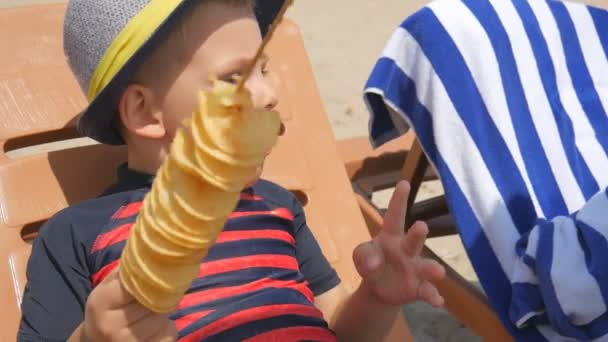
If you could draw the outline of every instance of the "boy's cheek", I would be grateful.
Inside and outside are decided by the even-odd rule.
[[[194,112],[194,108],[188,112],[189,114],[175,114],[172,112],[167,111],[162,115],[167,118],[164,120],[165,124],[166,134],[170,141],[172,141],[178,129],[179,128],[184,126],[184,123],[192,118],[192,113]],[[188,113],[184,108],[184,113]]]

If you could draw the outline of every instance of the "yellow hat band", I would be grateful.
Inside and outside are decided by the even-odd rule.
[[[88,100],[91,101],[101,92],[125,64],[143,45],[151,36],[154,32],[180,4],[183,0],[151,0],[138,14],[133,17],[117,36],[107,50],[97,66],[93,74],[89,85]]]

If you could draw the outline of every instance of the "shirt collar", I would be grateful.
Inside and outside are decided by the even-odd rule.
[[[134,188],[151,187],[154,180],[155,176],[150,174],[130,169],[126,163],[124,163],[118,167],[117,174],[117,179],[119,184],[123,185],[127,185]]]
[[[132,169],[128,167],[127,162],[118,167],[117,174],[117,184],[118,189],[114,189],[121,191],[127,190],[131,190],[143,188],[149,188],[152,186],[155,176],[150,174]],[[253,188],[249,187],[243,190],[244,193],[253,193]]]

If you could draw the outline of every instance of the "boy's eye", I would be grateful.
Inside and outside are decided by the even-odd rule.
[[[268,62],[266,61],[261,64],[261,70],[262,74],[266,75],[267,74],[269,73]]]
[[[224,76],[220,79],[225,82],[234,84],[238,83],[239,79],[240,79],[241,75],[240,73],[235,73]]]

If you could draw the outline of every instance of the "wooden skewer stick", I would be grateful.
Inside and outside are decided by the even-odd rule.
[[[245,83],[251,75],[257,63],[269,41],[270,41],[277,27],[282,20],[285,13],[288,8],[293,2],[293,0],[285,0],[279,12],[273,21],[267,33],[264,38],[262,43],[256,52],[255,56],[254,56],[245,72],[240,79],[237,87],[237,91],[240,91],[244,87]]]

